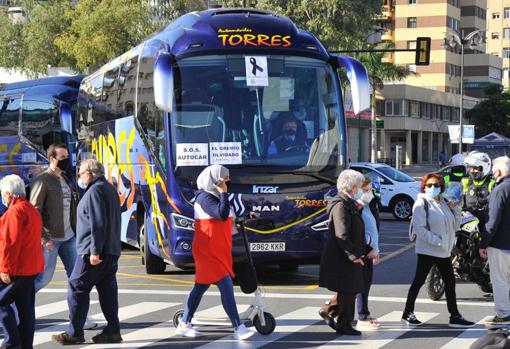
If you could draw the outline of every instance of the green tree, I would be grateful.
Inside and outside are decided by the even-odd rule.
[[[265,0],[258,0],[256,3],[256,8],[270,11],[287,16],[301,29],[309,31],[319,38],[320,40],[328,50],[350,49],[359,47],[367,33],[373,31],[373,21],[368,19],[372,18],[381,11],[382,5],[382,0]],[[219,0],[219,3],[229,7],[241,7],[244,1],[240,0]],[[248,5],[255,1],[247,0]]]
[[[22,63],[24,58],[24,50],[23,43],[21,39],[22,35],[22,24],[17,23],[13,23],[3,11],[0,11],[0,36],[2,44],[0,46],[0,66],[2,67],[9,68],[22,67]]]
[[[151,13],[156,20],[158,22],[162,25],[167,24],[173,20],[187,13],[194,11],[199,11],[204,10],[208,8],[208,0],[196,0],[192,1],[186,0],[173,0],[152,9]]]
[[[74,66],[75,61],[58,47],[54,43],[56,37],[69,26],[69,22],[65,18],[65,14],[72,10],[71,3],[67,0],[49,0],[31,8],[27,13],[27,19],[22,28],[22,36],[21,38],[25,52],[22,68],[37,75],[47,71],[48,66]]]
[[[75,68],[83,70],[89,67],[93,70],[98,67],[140,43],[144,38],[155,30],[156,26],[152,21],[151,12],[146,3],[136,0],[81,0],[75,8],[67,13],[65,18],[70,21],[69,27],[55,39],[56,46],[65,54],[75,59]]]
[[[365,67],[368,75],[370,84],[373,92],[371,95],[372,131],[371,148],[371,162],[376,162],[376,111],[376,92],[383,89],[385,81],[399,81],[411,75],[416,75],[416,73],[409,71],[407,67],[403,66],[398,66],[392,63],[384,63],[383,58],[388,53],[377,51],[379,52],[371,52],[363,53],[359,58]],[[383,50],[388,50],[395,47],[389,43],[374,48],[376,49]]]
[[[484,135],[495,131],[506,136],[510,135],[510,94],[496,85],[485,90],[487,99],[483,100],[472,109],[466,112],[466,118],[474,125],[477,134]]]

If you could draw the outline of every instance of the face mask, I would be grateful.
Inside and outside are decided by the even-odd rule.
[[[77,182],[77,184],[81,189],[86,190],[88,186],[80,177]]]
[[[287,129],[284,131],[285,135],[286,135],[290,137],[291,137],[295,136],[296,132],[294,129]]]
[[[66,172],[70,167],[70,160],[69,158],[65,158],[67,159],[58,160],[57,167],[64,172]]]
[[[373,199],[374,197],[374,193],[373,195],[372,191],[368,191],[370,192],[363,192],[362,197],[361,195],[360,199],[363,203],[368,205]]]
[[[353,199],[354,200],[358,200],[362,197],[363,193],[362,189],[358,189],[358,191],[354,194]]]
[[[5,200],[3,196],[2,195],[1,200],[2,204],[6,207],[8,207],[8,204]]]
[[[474,180],[481,180],[483,177],[483,172],[470,172],[470,177]]]
[[[439,187],[432,187],[430,188],[426,187],[425,189],[425,193],[428,197],[432,199],[439,195],[441,192],[441,188]]]

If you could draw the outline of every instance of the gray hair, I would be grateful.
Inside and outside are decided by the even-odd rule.
[[[10,193],[14,197],[18,198],[19,197],[26,197],[25,185],[24,181],[20,176],[13,174],[3,177],[0,181],[0,192],[5,193]]]
[[[364,175],[357,171],[348,169],[341,172],[338,178],[337,183],[337,189],[341,192],[348,192],[352,191],[355,186],[361,187],[365,179]]]
[[[502,176],[506,176],[510,174],[510,158],[507,156],[502,156],[493,160],[492,165],[492,171],[493,173],[497,170],[501,171],[502,175]]]
[[[91,173],[94,177],[98,177],[104,175],[105,172],[104,167],[100,162],[95,159],[85,159],[87,160],[83,160],[80,164],[80,168],[82,172],[86,171]]]

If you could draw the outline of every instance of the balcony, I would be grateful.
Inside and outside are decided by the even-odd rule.
[[[394,41],[394,31],[390,29],[386,29],[381,35],[381,39],[383,42],[388,41]]]
[[[381,14],[376,15],[375,18],[377,20],[391,20],[393,17],[393,9],[391,5],[385,5],[382,7]]]

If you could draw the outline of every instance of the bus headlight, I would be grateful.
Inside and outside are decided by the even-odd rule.
[[[194,219],[174,213],[172,213],[171,216],[172,221],[174,226],[181,229],[190,230],[194,231],[195,225]]]
[[[329,227],[329,219],[324,221],[323,221],[316,224],[310,227],[315,231],[323,231],[328,229]]]

